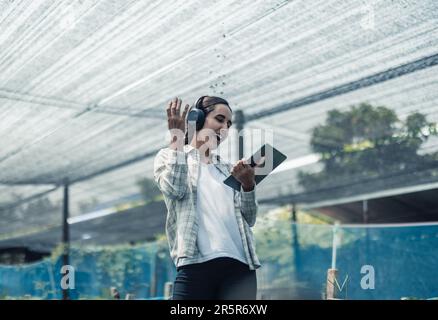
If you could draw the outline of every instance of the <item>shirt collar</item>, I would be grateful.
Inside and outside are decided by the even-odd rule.
[[[197,154],[200,152],[195,148],[189,144],[186,145],[184,145],[184,152],[188,154],[192,153],[193,152]],[[216,162],[221,163],[222,161],[221,157],[217,154],[216,153],[212,153],[212,157],[213,157],[218,161]]]
[[[197,149],[195,148],[189,144],[185,144],[187,145],[184,145],[184,150],[186,153],[190,153],[194,151],[195,150]]]

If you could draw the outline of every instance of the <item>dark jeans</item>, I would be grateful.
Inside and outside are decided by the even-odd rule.
[[[173,300],[201,300],[205,299],[212,300],[256,300],[257,287],[256,274],[255,270],[250,270],[247,265],[237,260],[230,258],[217,258],[206,262],[184,266],[178,268],[173,290]]]

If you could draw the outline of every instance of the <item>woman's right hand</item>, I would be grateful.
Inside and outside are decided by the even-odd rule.
[[[170,101],[167,107],[168,128],[171,134],[171,148],[175,149],[184,145],[184,141],[186,121],[185,119],[190,106],[187,103],[181,115],[181,108],[182,100],[176,97]]]
[[[184,132],[185,132],[185,118],[189,108],[189,106],[187,103],[186,105],[181,116],[180,112],[182,101],[182,100],[176,97],[170,101],[167,107],[168,126],[169,130],[175,129],[179,129]]]

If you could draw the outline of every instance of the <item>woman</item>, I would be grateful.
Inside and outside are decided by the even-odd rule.
[[[211,153],[225,139],[231,125],[232,111],[227,101],[218,97],[202,96],[189,113],[189,104],[181,111],[182,99],[174,98],[167,107],[168,127],[172,137],[169,147],[160,150],[155,158],[154,167],[155,180],[163,194],[168,211],[166,225],[166,231],[171,256],[177,268],[177,275],[174,283],[173,300],[189,299],[256,299],[257,284],[255,270],[260,264],[255,252],[254,238],[250,228],[255,224],[257,209],[255,189],[254,169],[241,159],[233,166],[223,162],[219,156]],[[242,184],[242,190],[238,192],[224,184],[223,180],[231,174]],[[205,119],[200,119],[196,111],[201,114]]]

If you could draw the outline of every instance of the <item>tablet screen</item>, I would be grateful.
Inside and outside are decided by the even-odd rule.
[[[251,157],[249,161],[252,167],[255,167],[255,180],[256,186],[288,157],[282,153],[278,150],[273,147],[269,144],[265,144],[255,153]],[[235,177],[231,175],[224,180],[225,184],[239,191],[240,191],[241,187],[240,183]],[[256,167],[257,163],[261,164]]]

